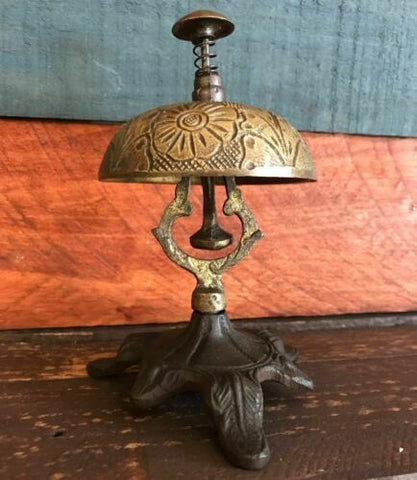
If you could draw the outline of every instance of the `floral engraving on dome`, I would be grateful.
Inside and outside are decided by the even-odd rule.
[[[222,147],[232,139],[236,131],[235,124],[237,116],[234,110],[225,111],[223,104],[200,104],[190,109],[189,105],[180,105],[173,109],[163,111],[156,122],[153,137],[153,144],[156,150],[160,155],[165,156],[177,162],[184,162],[193,160],[204,161],[216,154]]]
[[[166,174],[164,178],[175,182],[175,176],[171,178],[168,174],[181,175],[200,175],[205,173],[233,175],[278,176],[301,176],[298,178],[314,178],[314,166],[307,147],[298,132],[282,117],[266,110],[241,104],[222,102],[190,102],[159,107],[144,113],[126,123],[114,138],[106,154],[106,158],[100,175],[104,178],[109,178],[114,174],[120,176],[138,174],[138,178],[143,175]],[[297,170],[276,170],[281,167],[290,167]]]
[[[190,132],[195,132],[204,128],[207,124],[209,120],[208,115],[204,112],[194,111],[189,112],[184,112],[183,114],[179,115],[177,119],[177,123],[179,128]]]

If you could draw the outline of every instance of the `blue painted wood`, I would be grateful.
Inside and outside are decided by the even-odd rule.
[[[417,0],[245,0],[230,2],[216,0],[1,0],[0,5],[0,115],[106,120],[122,120],[159,104],[188,100],[192,89],[193,71],[190,45],[171,37],[171,25],[182,15],[199,8],[210,8],[228,15],[236,24],[235,34],[217,44],[218,58],[230,100],[254,104],[279,112],[301,129],[318,131],[417,136]]]

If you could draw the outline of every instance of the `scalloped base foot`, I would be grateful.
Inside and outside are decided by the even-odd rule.
[[[214,422],[222,450],[231,463],[241,468],[253,470],[262,469],[269,461],[270,453],[263,429],[263,397],[261,382],[273,380],[289,387],[297,385],[313,389],[313,383],[294,364],[298,353],[294,350],[285,349],[282,341],[265,331],[255,334],[234,329],[225,312],[214,314],[203,314],[195,311],[187,328],[174,330],[161,334],[134,334],[126,338],[115,358],[95,360],[87,365],[89,376],[100,378],[121,373],[130,366],[139,365],[139,370],[131,394],[133,400],[140,408],[150,408],[163,402],[176,393],[195,390],[201,394]]]

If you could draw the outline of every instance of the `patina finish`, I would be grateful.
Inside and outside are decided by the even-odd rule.
[[[190,215],[192,210],[191,204],[188,200],[188,193],[190,182],[189,177],[184,177],[176,188],[175,199],[166,209],[159,225],[153,232],[168,257],[179,266],[191,272],[197,278],[197,286],[192,295],[192,308],[203,313],[218,313],[226,308],[226,303],[223,284],[221,278],[223,273],[248,255],[255,242],[261,238],[262,234],[252,214],[245,204],[240,191],[232,178],[226,178],[227,193],[228,197],[223,208],[225,215],[237,214],[242,224],[242,235],[238,244],[234,250],[226,256],[213,260],[206,260],[189,255],[178,246],[172,234],[172,228],[174,223],[178,218]]]
[[[192,390],[200,393],[216,428],[223,452],[234,465],[248,469],[261,469],[269,462],[270,452],[263,428],[263,396],[261,384],[266,381],[274,381],[286,386],[312,388],[312,382],[294,363],[297,357],[297,350],[286,349],[280,339],[264,330],[257,334],[235,329],[224,311],[217,314],[206,314],[195,311],[187,327],[162,334],[132,334],[124,341],[115,358],[99,359],[88,364],[88,373],[95,378],[102,378],[121,373],[131,366],[139,365],[139,371],[131,392],[131,399],[142,409],[153,408],[175,394]]]
[[[192,43],[197,44],[206,39],[218,39],[223,38],[231,34],[234,30],[234,25],[232,21],[225,16],[217,12],[209,10],[198,10],[188,14],[179,19],[173,26],[172,31],[173,35],[179,39],[192,42]]]
[[[314,180],[316,177],[314,165],[309,151],[300,134],[285,119],[274,113],[242,104],[223,102],[190,102],[159,107],[144,113],[125,124],[117,133],[108,147],[99,172],[99,180],[112,181],[166,183],[176,183],[184,176],[189,176],[195,179],[204,176],[220,177],[229,176],[239,177],[239,183],[278,183],[288,181]]]
[[[127,337],[115,358],[100,359],[88,364],[88,373],[95,379],[121,373],[130,366],[139,365],[139,370],[131,394],[132,400],[141,408],[154,407],[176,393],[192,390],[201,394],[213,419],[221,446],[229,460],[235,465],[247,469],[261,469],[267,464],[270,454],[263,430],[263,399],[261,382],[272,380],[289,387],[296,385],[312,388],[312,381],[295,366],[296,352],[285,349],[281,341],[264,331],[257,334],[240,331],[234,328],[226,314],[226,300],[222,278],[223,273],[247,256],[254,245],[262,236],[254,217],[244,202],[237,183],[277,183],[315,180],[315,168],[309,152],[300,135],[285,119],[274,113],[242,104],[225,102],[225,94],[211,48],[216,39],[229,35],[234,29],[230,19],[214,12],[199,11],[182,18],[174,25],[173,32],[178,38],[193,42],[196,59],[195,85],[192,102],[164,106],[145,112],[124,125],[107,148],[98,176],[104,181],[177,183],[174,199],[167,207],[158,226],[152,231],[169,259],[195,276],[197,285],[192,295],[192,318],[186,329],[161,335],[132,335]],[[241,237],[232,251],[216,259],[202,259],[187,253],[176,243],[172,230],[176,220],[192,213],[192,207],[188,195],[192,183],[202,183],[204,204],[202,228],[189,238],[192,246],[206,250],[219,250],[232,243],[232,236],[219,225],[215,202],[215,184],[224,184],[227,194],[223,209],[224,215],[238,215],[242,226]]]

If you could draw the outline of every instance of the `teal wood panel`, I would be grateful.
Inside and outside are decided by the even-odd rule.
[[[417,0],[192,0],[0,0],[0,115],[120,121],[160,104],[188,100],[192,89],[193,73],[191,46],[172,37],[171,28],[175,20],[192,10],[206,8],[217,10],[229,16],[236,24],[235,34],[217,43],[218,60],[230,100],[252,104],[279,112],[299,128],[305,130],[384,135],[417,136]]]

